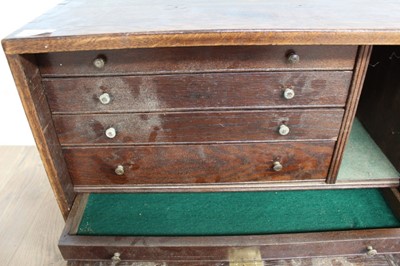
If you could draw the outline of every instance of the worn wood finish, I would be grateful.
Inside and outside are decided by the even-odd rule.
[[[44,79],[43,84],[50,107],[54,114],[83,113],[139,112],[217,109],[244,109],[309,107],[344,107],[352,75],[351,71],[323,71],[313,72],[278,72],[256,73],[232,73],[194,74],[117,77],[83,78]],[[295,95],[293,99],[288,100],[283,97],[283,92],[288,88],[294,89]],[[102,104],[98,97],[104,93],[108,93],[111,98],[110,104]]]
[[[227,255],[230,249],[243,247],[259,247],[263,259],[269,259],[324,256],[328,255],[335,256],[361,255],[367,252],[367,246],[372,246],[382,253],[392,253],[399,252],[398,247],[400,243],[400,229],[376,229],[372,230],[327,232],[286,235],[247,236],[237,237],[203,237],[173,238],[125,237],[100,237],[78,236],[65,236],[60,240],[59,245],[63,257],[69,260],[103,260],[110,259],[115,252],[120,252],[123,260],[151,260],[155,258],[159,260],[219,260],[228,261]]]
[[[153,261],[155,257],[159,261],[229,261],[228,255],[230,250],[245,248],[255,248],[260,250],[262,259],[296,258],[322,256],[330,255],[335,256],[361,255],[367,253],[367,246],[372,246],[381,254],[400,252],[400,228],[385,229],[357,230],[330,232],[267,235],[233,236],[193,237],[124,237],[102,236],[81,236],[69,234],[73,217],[69,217],[65,228],[59,242],[59,246],[62,254],[67,260],[109,260],[115,252],[119,252],[123,260]],[[74,209],[79,209],[79,204],[75,204]],[[78,211],[71,211],[72,214]]]
[[[357,115],[369,133],[395,167],[400,171],[400,121],[399,117],[400,111],[400,81],[399,77],[400,69],[400,46],[384,46],[382,47],[374,47],[366,78],[361,100]]]
[[[72,145],[112,144],[117,145],[168,143],[200,143],[233,142],[307,140],[336,140],[343,116],[343,109],[328,110],[320,109],[312,110],[252,111],[242,112],[238,111],[224,112],[209,112],[133,114],[97,115],[53,115],[55,126],[61,145],[67,146]],[[290,128],[290,134],[283,136],[278,133],[280,125],[285,125]],[[116,130],[116,136],[112,138],[107,137],[105,131],[111,127]]]
[[[333,150],[334,141],[319,142],[268,143],[193,145],[164,145],[156,146],[114,147],[94,148],[90,147],[78,148],[64,148],[64,153],[74,185],[123,185],[146,184],[197,183],[252,182],[316,179],[325,179]],[[114,170],[119,165],[123,165],[126,173],[120,176],[116,175]],[[274,161],[279,161],[284,168],[277,172],[272,169]]]
[[[332,162],[327,179],[327,183],[335,183],[341,162],[343,158],[343,154],[345,146],[349,138],[350,132],[357,108],[367,69],[372,49],[372,46],[360,46],[356,63],[352,82],[347,102],[343,120],[334,154]]]
[[[353,70],[357,46],[232,46],[216,47],[194,47],[160,48],[90,51],[67,53],[47,53],[37,55],[38,63],[41,73],[45,77],[82,76],[90,76],[146,74],[215,72],[255,71],[278,70]],[[287,61],[287,54],[293,51],[300,56],[300,62],[292,64]],[[92,61],[99,57],[105,60],[104,68],[96,68]]]
[[[162,261],[174,261],[178,260],[191,261],[229,261],[227,255],[229,251],[236,248],[255,247],[259,248],[263,259],[293,258],[331,256],[338,256],[365,255],[367,251],[367,246],[372,246],[377,249],[380,254],[394,253],[399,252],[400,236],[400,229],[375,229],[373,230],[326,232],[285,235],[246,236],[234,237],[197,237],[177,238],[157,237],[153,238],[147,237],[116,237],[64,236],[60,239],[59,246],[63,257],[69,260],[109,260],[115,252],[120,252],[122,260],[129,260],[150,261],[156,259]]]
[[[344,265],[355,266],[396,266],[400,263],[396,259],[396,254],[392,255],[378,255],[371,257],[363,255],[357,256],[324,257],[304,258],[281,259],[269,260],[263,260],[261,265],[266,266],[340,266]],[[118,264],[118,266],[188,266],[186,265],[195,266],[231,266],[230,262],[226,261],[215,261],[210,260],[198,261],[162,261],[155,260],[151,261],[123,261]],[[70,261],[68,266],[111,266],[111,260],[107,260],[105,261]],[[243,265],[244,261],[237,261],[232,264],[238,266]],[[252,261],[246,261],[252,265],[257,265]]]
[[[292,1],[287,2],[278,0],[245,2],[239,0],[210,2],[205,0],[201,1],[149,1],[140,0],[129,3],[123,0],[91,1],[79,0],[81,1],[64,1],[55,8],[32,22],[3,41],[3,46],[7,53],[41,53],[61,51],[116,49],[147,47],[244,45],[304,44],[308,45],[323,44],[349,44],[353,45],[398,44],[400,36],[400,23],[398,17],[400,6],[397,0],[383,0],[379,2],[372,0],[355,0],[349,1],[341,0],[333,2],[325,1],[305,1],[300,4]]]
[[[271,191],[316,189],[320,190],[327,189],[340,189],[363,188],[391,188],[399,186],[399,179],[360,180],[354,181],[339,181],[334,184],[326,184],[325,180],[294,180],[287,182],[274,181],[261,183],[262,182],[251,182],[229,183],[209,184],[205,183],[199,184],[151,184],[115,185],[78,185],[74,186],[75,191],[80,193],[97,192],[104,193],[102,192],[111,193],[115,192],[124,193],[161,192],[193,192],[238,191]]]
[[[29,123],[42,159],[45,168],[51,185],[64,218],[68,215],[69,210],[72,205],[75,195],[72,182],[70,178],[52,120],[50,111],[41,83],[40,73],[36,65],[35,58],[32,56],[8,55],[7,58],[12,71],[17,88]]]
[[[390,264],[390,266],[395,266],[400,265],[400,254],[398,253],[394,254],[389,254],[385,255],[385,256]]]

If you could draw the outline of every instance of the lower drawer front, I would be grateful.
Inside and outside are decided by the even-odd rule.
[[[334,147],[335,141],[318,141],[314,142],[264,143],[232,144],[194,145],[174,145],[94,148],[96,147],[67,148],[63,150],[74,185],[98,185],[102,186],[113,185],[158,184],[172,184],[240,182],[287,181],[293,180],[322,179],[326,178]]]
[[[265,192],[195,193],[87,194],[79,194],[68,218],[64,232],[58,245],[64,258],[70,260],[116,260],[157,261],[167,266],[172,261],[186,261],[188,266],[197,261],[215,261],[256,260],[301,257],[338,255],[370,255],[400,252],[400,220],[399,205],[400,196],[397,189],[355,189],[351,190],[330,190]]]

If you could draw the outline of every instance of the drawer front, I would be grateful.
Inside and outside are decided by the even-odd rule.
[[[72,76],[125,74],[191,72],[211,72],[251,70],[257,71],[283,69],[327,69],[352,70],[354,65],[358,46],[226,46],[222,47],[192,47],[139,49],[69,52],[40,54],[36,57],[42,76]],[[295,54],[299,57],[289,56]]]
[[[347,97],[352,75],[352,71],[311,71],[309,72],[278,72],[256,73],[227,73],[166,75],[115,77],[45,79],[43,83],[49,104],[53,113],[118,112],[137,112],[210,109],[235,109],[304,107],[317,107],[321,106],[344,107]],[[295,95],[290,95],[291,91]]]
[[[302,110],[264,111],[252,111],[169,113],[115,114],[81,115],[53,115],[54,123],[61,145],[115,144],[183,143],[194,142],[248,141],[280,141],[306,139],[323,139],[336,140],[338,135],[344,111],[342,109],[326,110],[322,109]]]
[[[283,181],[315,179],[325,179],[328,171],[335,142],[331,141],[322,142],[264,143],[238,144],[190,145],[166,145],[158,146],[112,147],[96,148],[92,147],[78,148],[64,148],[64,154],[74,185],[99,185],[104,186],[113,185],[201,183],[249,182]]]

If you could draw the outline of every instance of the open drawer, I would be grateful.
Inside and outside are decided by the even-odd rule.
[[[265,259],[336,255],[348,255],[386,253],[400,253],[400,195],[398,190],[394,188],[370,189],[246,192],[190,193],[159,193],[79,194],[67,221],[65,229],[59,243],[59,249],[66,260],[111,260],[154,261],[164,262],[179,261],[206,261],[261,260]]]

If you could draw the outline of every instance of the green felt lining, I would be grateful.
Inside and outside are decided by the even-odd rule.
[[[340,167],[337,179],[339,181],[366,180],[371,179],[376,179],[399,178],[399,174],[398,172],[364,128],[358,119],[355,119],[348,142],[345,148],[343,159]]]
[[[349,190],[330,190],[259,192],[228,192],[206,193],[138,193],[116,194],[90,194],[77,234],[82,235],[156,236],[240,235],[303,232],[392,227],[399,227],[400,223],[394,216],[377,189],[353,189]]]

